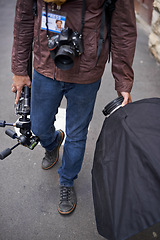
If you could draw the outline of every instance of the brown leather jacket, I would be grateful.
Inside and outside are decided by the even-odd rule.
[[[41,23],[42,9],[44,6],[44,0],[37,0],[38,17],[33,18],[32,8],[33,0],[17,0],[14,28],[14,39],[12,53],[12,72],[17,75],[27,75],[27,63],[31,49],[32,43],[34,39],[34,66],[35,70],[44,75],[51,78],[55,78],[60,81],[79,83],[91,83],[99,80],[102,76],[108,56],[108,40],[103,45],[103,49],[98,63],[96,66],[97,56],[97,44],[99,39],[100,23],[101,22],[102,6],[105,0],[86,0],[87,8],[85,14],[85,23],[83,32],[84,52],[80,57],[76,57],[74,67],[71,69],[66,71],[56,68],[48,50],[46,31],[41,29]],[[112,72],[115,79],[115,89],[118,91],[130,92],[133,84],[134,72],[133,74],[132,65],[135,51],[136,39],[136,25],[133,0],[117,0],[116,4],[116,8],[113,14],[111,30],[112,44],[111,48],[112,54]],[[81,18],[82,0],[78,0],[74,1],[69,1],[62,5],[61,11],[66,12],[67,14],[66,25],[74,30],[80,31],[81,25]]]

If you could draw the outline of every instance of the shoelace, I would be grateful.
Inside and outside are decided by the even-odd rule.
[[[60,201],[69,201],[70,199],[71,193],[71,189],[66,187],[62,187],[60,191]]]

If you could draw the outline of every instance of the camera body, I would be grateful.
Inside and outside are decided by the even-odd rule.
[[[81,55],[83,52],[83,46],[82,35],[75,31],[69,28],[65,28],[67,29],[63,29],[59,35],[55,35],[50,38],[48,42],[48,46],[50,51],[51,56],[54,61],[56,66],[61,69],[64,70],[68,70],[72,68],[74,64],[74,58],[77,56]]]

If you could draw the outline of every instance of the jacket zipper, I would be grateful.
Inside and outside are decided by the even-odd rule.
[[[56,81],[56,77],[57,67],[55,66],[54,78]]]

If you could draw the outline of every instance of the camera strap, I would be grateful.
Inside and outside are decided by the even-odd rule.
[[[83,32],[83,30],[85,22],[85,18],[86,4],[86,0],[83,0],[82,9],[81,25],[80,35],[82,36]],[[48,19],[48,4],[49,3],[45,2],[46,17],[46,26],[47,38],[49,38],[49,34]]]
[[[109,45],[108,62],[110,62],[111,45],[111,24],[112,14],[115,8],[115,4],[117,0],[105,0],[104,3],[102,13],[101,20],[100,31],[100,35],[98,45],[98,54],[96,66],[98,62],[101,54],[102,52],[103,43],[104,43],[106,39],[108,39]],[[104,33],[105,26],[107,23],[107,37],[105,40]]]
[[[46,14],[46,25],[47,31],[46,29],[47,33],[47,38],[49,38],[49,34],[48,21],[48,4],[49,3],[45,2],[45,6]]]
[[[33,0],[33,7],[32,12],[33,10],[33,15],[34,17],[37,16],[37,0]]]
[[[83,34],[83,30],[85,22],[85,18],[86,4],[86,0],[83,0],[82,11],[81,25],[80,35],[81,34],[82,35]]]

